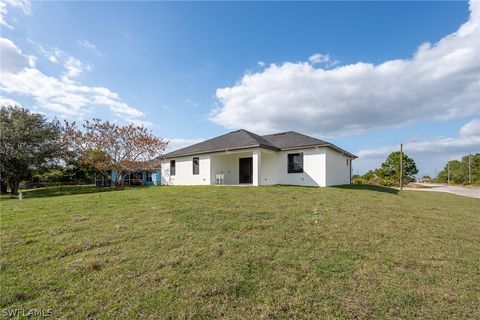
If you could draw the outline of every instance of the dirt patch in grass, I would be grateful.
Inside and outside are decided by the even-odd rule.
[[[87,270],[92,271],[96,271],[101,269],[102,267],[102,263],[100,261],[96,260],[91,260],[93,261],[89,261],[87,265]]]

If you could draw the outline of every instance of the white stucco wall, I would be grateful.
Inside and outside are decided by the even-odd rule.
[[[262,155],[260,167],[260,174],[259,185],[273,185],[280,184],[280,180],[281,174],[280,172],[281,168],[280,161],[280,157],[278,152],[263,152]]]
[[[215,184],[215,175],[218,173],[224,173],[224,184],[230,185],[235,184],[239,184],[239,158],[253,157],[251,151],[246,152],[242,151],[240,152],[219,153],[211,154],[211,184]]]
[[[163,160],[161,164],[162,168],[162,185],[209,185],[211,181],[210,168],[210,155],[189,156]],[[200,163],[199,172],[198,176],[193,174],[193,157],[199,157]],[[170,160],[176,160],[176,173],[173,177],[170,173]]]
[[[162,184],[171,185],[202,185],[215,184],[215,173],[224,173],[224,184],[233,185],[239,184],[239,158],[253,157],[253,185],[274,185],[279,184],[309,186],[330,186],[350,183],[350,172],[351,162],[346,166],[346,157],[335,151],[328,148],[320,147],[276,152],[257,148],[233,152],[223,152],[204,155],[199,155],[200,161],[200,175],[193,175],[192,162],[194,156],[176,158],[176,176],[170,176],[170,159],[162,160]],[[303,153],[304,173],[288,173],[288,157],[289,153]]]
[[[290,185],[313,186],[325,186],[325,148],[311,148],[309,149],[301,149],[286,151],[281,151],[274,154],[268,154],[262,155],[262,161],[261,166],[262,170],[261,175],[261,185],[281,184]],[[303,153],[303,163],[304,169],[302,173],[288,173],[288,153]]]
[[[350,184],[351,162],[349,158],[331,149],[327,149],[326,158],[326,163],[327,167],[326,174],[326,185],[329,186],[339,185],[346,184]],[[347,158],[348,160],[348,166],[347,163]]]

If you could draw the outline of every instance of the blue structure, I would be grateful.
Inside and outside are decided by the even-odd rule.
[[[123,185],[141,185],[152,186],[161,184],[161,172],[158,168],[158,170],[144,170],[140,171],[132,172],[125,176],[123,180]],[[108,170],[108,177],[103,177],[95,179],[95,183],[98,187],[107,186],[112,186],[115,182],[117,178],[117,172],[114,170]]]

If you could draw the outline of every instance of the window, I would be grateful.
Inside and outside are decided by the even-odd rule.
[[[349,164],[349,159],[347,157],[346,162],[346,166],[350,165]]]
[[[199,173],[199,157],[195,157],[194,159],[193,157],[193,175],[198,175]]]
[[[303,171],[303,153],[295,153],[291,154],[288,154],[288,173],[302,173]]]
[[[171,160],[170,163],[170,174],[171,176],[175,176],[175,172],[176,172],[175,168],[175,164],[176,164],[175,160]]]
[[[152,172],[146,172],[146,182],[152,182]]]

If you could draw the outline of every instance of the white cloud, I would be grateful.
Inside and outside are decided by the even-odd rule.
[[[10,29],[14,29],[14,27],[8,22],[6,18],[8,13],[8,11],[7,7],[18,8],[22,10],[24,14],[29,15],[31,14],[31,5],[29,1],[25,0],[3,0],[1,1],[0,2],[0,25]]]
[[[13,7],[20,8],[23,12],[23,13],[27,15],[31,15],[31,5],[30,1],[24,0],[4,0],[2,1]]]
[[[27,55],[17,48],[15,44],[11,40],[4,38],[0,38],[0,57],[1,55],[0,63],[0,67],[3,72],[17,72],[21,70],[26,67],[35,67],[35,56]]]
[[[1,25],[8,28],[13,28],[6,20],[6,16],[8,12],[6,3],[0,2],[0,25]]]
[[[117,93],[103,87],[87,86],[72,80],[72,78],[76,77],[89,68],[74,58],[66,55],[65,65],[66,71],[60,78],[47,75],[35,67],[34,57],[23,54],[19,48],[9,39],[0,38],[0,48],[2,57],[0,85],[1,91],[7,94],[16,94],[32,98],[36,103],[36,107],[48,111],[55,116],[84,117],[93,113],[96,106],[105,106],[116,116],[123,119],[135,119],[145,115],[139,110],[131,107],[120,99]],[[63,52],[57,49],[53,52],[59,57],[62,57]]]
[[[153,122],[149,121],[142,120],[136,119],[128,119],[124,120],[128,123],[129,123],[133,124],[137,126],[142,126],[146,128],[152,129],[156,126],[155,125]]]
[[[1,96],[0,97],[0,106],[5,106],[16,105],[21,106],[22,104],[12,99]]]
[[[50,55],[49,57],[48,55],[48,60],[53,63],[59,63],[59,62],[56,56],[54,55]]]
[[[89,49],[90,50],[98,55],[103,56],[104,54],[93,44],[87,40],[86,39],[82,39],[78,41],[79,44],[85,48]]]
[[[471,18],[458,31],[445,37],[435,44],[422,44],[410,59],[390,60],[378,65],[360,62],[354,64],[339,66],[329,70],[315,67],[312,63],[326,60],[325,56],[317,55],[310,57],[310,62],[274,64],[256,73],[246,73],[235,86],[217,89],[216,96],[221,106],[211,111],[211,121],[230,129],[246,128],[259,133],[267,133],[292,129],[324,136],[335,136],[360,132],[383,127],[399,126],[428,119],[444,120],[463,116],[480,114],[480,1],[470,1]]]
[[[322,65],[326,68],[330,68],[340,63],[336,60],[331,58],[330,55],[326,54],[327,55],[323,54],[316,53],[318,54],[314,54],[308,58],[308,62],[313,65]]]
[[[39,52],[52,63],[57,63],[61,62],[59,60],[63,54],[65,53],[57,48],[56,48],[52,50],[46,50],[44,47],[30,39],[26,39],[30,44],[34,46],[35,49]]]
[[[404,152],[414,158],[423,173],[427,172],[433,175],[433,167],[441,168],[448,160],[458,159],[467,154],[476,152],[480,152],[480,119],[473,119],[460,128],[458,137],[439,137],[430,139],[411,141],[407,141],[404,145]],[[373,149],[360,150],[355,154],[359,157],[355,162],[355,167],[363,172],[367,170],[377,168],[385,160],[389,153],[399,150],[399,145],[392,145]]]
[[[91,71],[92,69],[91,65],[84,63],[60,49],[56,47],[52,49],[46,49],[41,45],[34,41],[28,38],[28,42],[34,46],[36,50],[40,53],[47,59],[51,62],[57,64],[62,63],[65,69],[63,73],[63,77],[66,82],[69,79],[76,78],[80,76],[86,72],[84,71]]]
[[[189,139],[175,138],[170,138],[172,139],[167,139],[169,142],[168,146],[165,152],[169,152],[186,147],[206,140],[208,138],[193,138]]]
[[[462,136],[466,137],[473,136],[480,136],[480,119],[474,119],[463,126],[460,130],[461,137]]]
[[[85,70],[90,71],[91,67],[88,65],[86,65],[79,60],[71,56],[70,56],[65,60],[64,65],[66,71],[65,75],[69,77],[70,78],[74,78],[79,76],[83,74]]]

